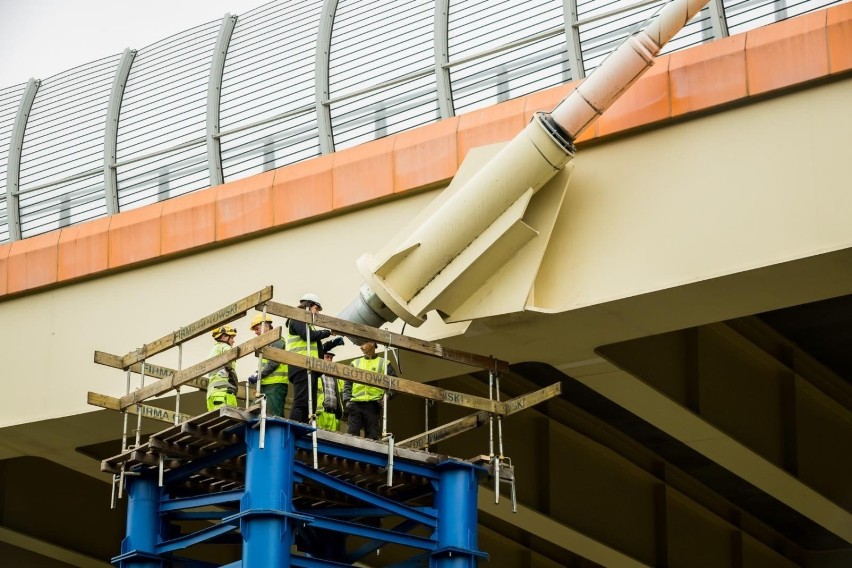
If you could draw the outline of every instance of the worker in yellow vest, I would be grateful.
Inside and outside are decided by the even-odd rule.
[[[223,406],[237,407],[237,401],[236,397],[238,382],[235,367],[235,361],[231,361],[222,367],[211,373],[207,376],[208,380],[206,401],[208,411]],[[208,358],[215,357],[232,349],[237,331],[233,326],[222,326],[213,329],[211,334],[214,339],[215,343],[210,352]]]
[[[380,436],[382,408],[382,401],[385,393],[385,389],[368,385],[346,381],[343,396],[346,411],[348,416],[347,434],[360,435],[362,427],[366,438],[378,440]],[[385,363],[385,359],[376,354],[377,343],[371,341],[366,341],[360,346],[363,356],[353,361],[352,366],[361,369],[392,376],[396,376],[393,366]]]
[[[341,379],[323,374],[320,379],[317,386],[317,427],[325,430],[337,432],[339,429],[340,419],[343,410],[342,397],[342,393],[345,381]],[[335,355],[333,352],[326,350],[322,356],[325,361],[332,361]]]
[[[289,382],[294,386],[293,401],[289,419],[300,422],[308,422],[309,417],[315,412],[316,404],[316,382],[319,374],[312,371],[309,385],[307,369],[293,365],[289,365]],[[285,333],[285,344],[288,351],[301,355],[318,358],[320,350],[320,341],[332,335],[329,330],[319,330],[313,326],[297,320],[289,319],[286,324]],[[306,293],[300,299],[299,308],[315,314],[323,310],[320,299],[316,294]],[[309,410],[308,405],[310,391],[314,407]]]
[[[267,398],[267,415],[284,417],[285,406],[289,385],[287,364],[262,358],[260,373],[260,392]],[[250,323],[250,329],[258,336],[272,329],[272,321],[271,316],[260,313],[254,316]],[[271,347],[284,350],[286,344],[280,339],[270,344]],[[258,373],[253,373],[248,379],[249,384],[256,384],[258,377]]]

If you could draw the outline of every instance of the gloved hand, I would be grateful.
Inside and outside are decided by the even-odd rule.
[[[352,401],[348,401],[344,407],[346,414],[350,415],[354,413],[356,408],[355,403]]]
[[[341,336],[337,336],[326,344],[328,350],[338,346],[343,346],[345,343],[344,338]]]
[[[257,373],[253,373],[247,379],[249,384],[254,385],[257,383],[258,377]]]

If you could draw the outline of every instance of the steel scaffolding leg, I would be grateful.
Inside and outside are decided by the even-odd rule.
[[[265,447],[261,447],[262,434],[259,421],[238,410],[224,409],[194,418],[183,425],[152,435],[153,441],[132,452],[134,463],[124,464],[129,495],[127,533],[120,555],[112,560],[122,568],[161,568],[189,561],[181,552],[201,543],[225,545],[230,556],[241,552],[241,559],[228,567],[292,567],[311,568],[342,566],[389,545],[411,550],[410,566],[427,558],[431,568],[473,568],[484,554],[477,550],[477,484],[487,471],[479,465],[450,459],[436,463],[433,456],[400,448],[394,458],[393,492],[382,472],[388,461],[384,444],[334,433],[323,433],[317,446],[325,464],[321,471],[310,466],[313,443],[309,426],[275,417],[266,420]],[[156,462],[159,452],[169,444],[179,445],[169,440],[180,440],[182,454],[196,454],[190,459]],[[158,487],[158,464],[164,462],[163,487]],[[389,517],[383,527],[374,521]],[[350,536],[352,545],[347,553],[346,542]],[[200,529],[195,521],[205,521]]]
[[[429,568],[476,568],[479,559],[486,556],[477,550],[477,509],[478,475],[481,468],[464,462],[449,461],[437,465],[439,479],[435,486],[434,504],[437,511],[438,523],[435,535],[438,547],[431,555]]]
[[[122,568],[160,568],[166,565],[157,554],[156,549],[160,535],[159,504],[160,492],[156,479],[140,477],[127,477],[127,488],[129,496],[127,518],[127,535],[122,543],[122,554],[112,560]]]
[[[245,484],[246,492],[241,504],[240,525],[243,542],[243,566],[289,566],[291,546],[294,540],[296,520],[299,516],[294,513],[292,501],[296,427],[283,421],[267,420],[266,427],[264,449],[260,449],[260,430],[255,428],[246,428],[246,441],[247,455]]]

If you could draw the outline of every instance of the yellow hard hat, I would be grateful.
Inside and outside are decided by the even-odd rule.
[[[264,313],[257,313],[252,319],[250,324],[249,329],[253,329],[257,325],[264,321],[265,321],[271,324],[273,323],[271,317],[267,314],[264,319]]]
[[[217,338],[222,335],[236,336],[237,332],[235,328],[231,326],[222,326],[216,328],[212,330],[211,334],[212,334],[213,338]]]

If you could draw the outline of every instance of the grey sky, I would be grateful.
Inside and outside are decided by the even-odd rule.
[[[68,69],[118,53],[129,47],[138,49],[184,30],[209,21],[221,19],[225,13],[242,14],[258,6],[265,4],[267,0],[69,0],[0,0],[0,89],[23,83],[32,77],[44,79]]]

